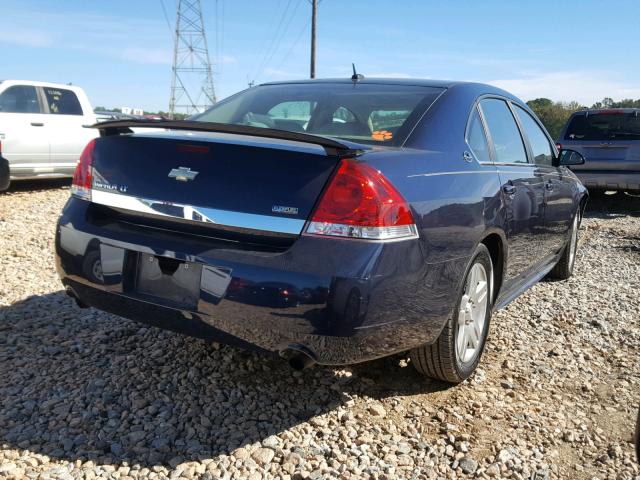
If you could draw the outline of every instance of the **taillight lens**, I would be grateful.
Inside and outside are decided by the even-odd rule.
[[[557,142],[555,143],[557,144],[555,144],[558,151],[559,153],[562,149],[562,147],[561,143]]]
[[[417,238],[417,230],[408,203],[382,173],[367,165],[353,160],[346,159],[341,161],[339,168],[322,196],[318,205],[311,218],[306,230],[307,234],[383,240]]]
[[[93,139],[85,146],[75,170],[71,188],[71,194],[76,197],[86,200],[91,201],[92,179],[92,167],[95,144],[95,139]]]

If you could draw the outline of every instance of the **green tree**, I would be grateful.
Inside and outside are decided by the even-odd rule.
[[[557,139],[563,127],[572,113],[576,111],[585,108],[576,102],[565,103],[561,102],[554,102],[547,98],[539,98],[526,102],[529,106],[536,114],[552,137],[552,138]]]

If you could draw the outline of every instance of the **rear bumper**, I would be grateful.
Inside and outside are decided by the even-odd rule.
[[[57,267],[62,282],[82,303],[128,318],[194,336],[269,352],[278,352],[291,347],[305,347],[320,364],[349,364],[381,357],[435,341],[452,311],[458,280],[466,263],[465,259],[427,265],[419,240],[383,243],[301,236],[286,252],[249,251],[222,247],[210,239],[185,237],[178,234],[119,224],[98,224],[91,219],[89,203],[71,198],[58,223],[56,238]],[[176,259],[202,270],[192,296],[182,301],[140,291],[141,259],[151,257]],[[95,264],[99,260],[103,274],[96,276]]]
[[[585,186],[590,189],[622,190],[631,191],[640,191],[640,172],[628,171],[609,171],[603,170],[599,171],[581,170],[572,170]]]

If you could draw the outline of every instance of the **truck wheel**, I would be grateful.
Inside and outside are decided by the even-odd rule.
[[[448,321],[440,336],[434,343],[417,347],[410,352],[410,360],[419,372],[429,377],[452,383],[460,383],[473,374],[480,360],[488,334],[492,305],[493,269],[490,254],[485,245],[480,244],[476,249],[465,275],[463,285],[457,301],[453,316]]]

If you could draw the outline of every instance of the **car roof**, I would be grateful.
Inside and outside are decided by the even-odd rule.
[[[377,77],[369,78],[365,77],[356,81],[359,84],[395,85],[400,86],[418,86],[440,88],[452,92],[456,91],[478,96],[483,95],[497,95],[505,97],[526,107],[526,103],[521,100],[509,92],[488,84],[473,82],[446,80],[427,79],[411,78],[391,78]],[[260,84],[259,86],[275,85],[316,84],[351,84],[355,81],[350,78],[327,78],[325,79],[305,79],[285,81],[277,81]]]
[[[362,84],[406,85],[407,86],[420,86],[444,88],[449,88],[455,85],[467,83],[467,82],[444,80],[421,79],[415,78],[403,78],[365,77],[357,80],[357,83]],[[333,83],[350,84],[355,81],[350,78],[325,78],[321,79],[306,79],[283,81],[276,81],[263,83],[262,85],[303,84],[320,83]]]
[[[27,80],[6,79],[1,82],[5,83],[17,85],[29,85],[41,87],[48,87],[65,89],[70,90],[82,90],[82,88],[76,85],[64,84],[57,83]]]
[[[604,108],[596,109],[590,108],[592,109],[586,109],[577,111],[573,113],[574,117],[576,115],[588,114],[587,115],[595,114],[612,113],[631,113],[640,112],[640,108]]]

